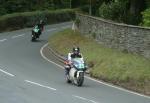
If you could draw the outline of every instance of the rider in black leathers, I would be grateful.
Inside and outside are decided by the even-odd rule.
[[[33,27],[35,28],[36,26],[39,30],[39,32],[37,33],[37,37],[38,39],[41,34],[44,28],[44,24],[43,20],[41,20]],[[34,33],[33,29],[32,31],[32,35]]]
[[[44,24],[43,20],[40,20],[40,21],[37,25],[40,30],[39,31],[39,36],[40,36],[44,28]]]
[[[68,54],[68,56],[65,68],[66,74],[67,75],[68,75],[71,68],[71,64],[72,66],[71,62],[72,63],[71,60],[71,59],[78,58],[82,58],[82,56],[80,52],[80,48],[78,47],[74,47],[73,50],[73,52]]]

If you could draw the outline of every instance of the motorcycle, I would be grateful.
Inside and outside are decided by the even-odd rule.
[[[41,34],[41,29],[38,28],[38,26],[35,26],[33,30],[32,29],[31,41],[35,41],[38,37],[39,39],[39,37]]]
[[[77,85],[78,86],[82,86],[84,81],[84,75],[85,71],[87,68],[87,67],[84,62],[83,59],[84,58],[76,58],[72,60],[72,66],[71,67],[68,75],[66,75],[66,79],[67,83],[71,83],[71,82]]]

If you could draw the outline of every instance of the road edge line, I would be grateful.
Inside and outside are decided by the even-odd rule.
[[[150,96],[145,96],[147,95],[140,94],[136,92],[131,91],[117,86],[115,86],[105,82],[97,80],[94,78],[88,76],[84,76],[88,79],[91,80],[100,84],[102,84],[116,89],[129,93],[137,95],[143,97],[150,99]],[[40,52],[41,56],[46,60],[49,62],[54,64],[62,69],[64,69],[64,67],[48,59],[43,53],[43,49],[47,46],[48,46],[48,43],[45,44],[45,45],[41,47]]]

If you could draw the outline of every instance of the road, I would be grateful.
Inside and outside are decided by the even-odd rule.
[[[66,83],[64,77],[64,70],[59,66],[51,62],[49,62],[42,57],[40,53],[41,48],[47,43],[49,36],[58,31],[68,27],[72,23],[62,23],[58,24],[46,26],[45,30],[41,36],[38,42],[30,42],[31,36],[31,29],[24,29],[11,32],[0,33],[0,103],[150,103],[150,97],[142,95],[136,94],[136,93],[125,90],[118,87],[111,86],[111,85],[99,82],[88,77],[86,77],[83,87],[78,87],[74,85]]]

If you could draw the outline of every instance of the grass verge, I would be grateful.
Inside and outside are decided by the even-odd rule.
[[[92,66],[90,70],[90,76],[94,77],[95,78],[121,86],[131,90],[150,95],[150,60],[140,56],[131,54],[129,53],[124,53],[118,50],[105,47],[99,44],[91,38],[86,37],[82,35],[78,32],[77,31],[75,32],[70,29],[65,30],[57,33],[49,38],[49,43],[52,48],[61,54],[65,55],[72,50],[72,47],[76,45],[79,46],[84,57],[88,64]]]

